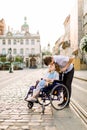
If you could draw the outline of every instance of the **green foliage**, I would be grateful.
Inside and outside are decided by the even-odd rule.
[[[52,53],[48,51],[44,51],[46,52],[42,52],[43,57],[45,55],[52,55]]]
[[[87,42],[85,42],[82,48],[83,51],[87,52]]]
[[[80,44],[80,48],[81,52],[87,52],[87,35],[85,35],[81,40]]]
[[[1,62],[6,62],[6,56],[1,56],[0,59]]]
[[[23,58],[19,56],[16,56],[15,58],[15,62],[23,62]]]

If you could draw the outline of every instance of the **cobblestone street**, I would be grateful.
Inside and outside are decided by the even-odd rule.
[[[44,74],[39,71],[41,70],[38,70],[40,74],[40,75],[37,76],[37,70],[35,70],[31,73],[32,70],[28,71],[26,69],[24,73],[23,71],[17,72],[16,70],[14,73],[10,73],[6,71],[5,72],[1,72],[3,76],[0,76],[0,89],[1,87],[0,94],[0,130],[34,130],[41,129],[39,130],[44,130],[45,125],[48,124],[48,125],[51,124],[52,126],[51,130],[53,127],[53,123],[52,125],[53,120],[52,115],[52,111],[48,109],[52,109],[49,107],[46,109],[44,117],[42,117],[41,112],[41,107],[36,104],[36,106],[34,106],[32,110],[29,110],[27,106],[27,102],[24,101],[24,98],[27,92],[30,85],[31,84],[35,84],[35,82],[36,80],[41,78],[41,74],[42,75]],[[5,81],[3,80],[6,79]],[[23,74],[21,73],[23,72]],[[20,75],[17,75],[18,74]],[[7,78],[8,77],[10,78]]]
[[[36,130],[40,129],[39,130],[64,130],[62,125],[60,128],[61,123],[60,120],[64,122],[67,119],[72,122],[74,119],[74,123],[76,123],[75,121],[76,115],[72,120],[71,116],[73,116],[73,114],[70,114],[70,108],[68,108],[64,110],[61,111],[63,112],[56,112],[55,111],[54,116],[53,115],[53,111],[51,107],[49,106],[46,107],[45,114],[43,115],[41,115],[41,106],[37,104],[36,103],[32,110],[29,110],[28,106],[27,108],[27,102],[23,100],[27,92],[30,85],[35,83],[36,80],[41,78],[47,70],[45,68],[43,72],[42,69],[33,69],[30,70],[28,69],[21,71],[15,71],[12,73],[7,72],[9,71],[1,71],[0,74],[0,130]],[[86,130],[82,123],[77,118],[77,123],[76,125],[79,130],[85,130]],[[69,129],[65,129],[68,130],[72,130],[69,125]],[[80,124],[80,129],[78,127]],[[58,122],[58,124],[57,125],[57,120]],[[58,128],[58,126],[59,124],[59,129]],[[69,112],[69,114],[66,113]],[[55,114],[55,113],[59,113],[57,114]],[[54,119],[55,117],[56,121]],[[65,116],[64,118],[62,117]],[[65,125],[64,127],[66,128]],[[67,118],[66,117],[67,114]]]

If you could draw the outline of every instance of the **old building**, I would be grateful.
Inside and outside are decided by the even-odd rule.
[[[84,35],[87,34],[87,0],[84,0],[83,5],[83,29]]]
[[[40,35],[38,31],[36,34],[31,34],[29,31],[29,25],[27,24],[27,20],[25,17],[24,22],[24,23],[21,27],[21,32],[17,31],[19,32],[13,33],[9,28],[6,34],[0,36],[0,54],[4,55],[8,55],[8,51],[10,47],[12,50],[12,55],[15,60],[16,55],[17,56],[18,56],[22,57],[26,65],[26,67],[34,68],[36,67],[40,67],[41,63],[41,50],[40,39]]]
[[[55,41],[55,45],[54,49],[55,48],[54,50],[56,50],[55,55],[60,50],[60,54],[67,55],[69,56],[73,54],[74,56],[75,54],[75,62],[74,60],[75,67],[77,70],[82,69],[87,69],[87,58],[86,58],[87,56],[83,53],[81,53],[80,48],[80,44],[81,40],[83,37],[83,36],[87,34],[87,0],[75,0],[74,2],[74,6],[71,10],[70,14],[66,17],[64,23],[64,27],[65,33],[63,35],[62,41],[58,40],[60,39],[59,37],[56,43]],[[59,48],[60,46],[60,49]]]
[[[68,15],[65,20],[64,23],[64,29],[65,33],[55,42],[55,51],[54,49],[55,53],[55,54],[68,55],[70,56],[72,53],[70,46],[70,15]]]

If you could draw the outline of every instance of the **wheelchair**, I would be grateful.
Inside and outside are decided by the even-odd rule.
[[[33,109],[32,108],[34,105],[34,103],[39,103],[42,107],[42,112],[44,115],[45,107],[46,105],[47,107],[50,103],[52,107],[56,110],[61,110],[65,108],[69,100],[69,93],[67,88],[62,82],[62,81],[55,80],[52,84],[50,84],[47,86],[46,86],[40,90],[40,93],[38,97],[37,96],[37,101],[33,102],[34,101],[27,101],[28,103],[27,105],[29,109]],[[29,96],[30,96],[34,95],[33,94],[34,89],[32,89],[31,91],[30,89]],[[64,101],[63,105],[60,104]]]

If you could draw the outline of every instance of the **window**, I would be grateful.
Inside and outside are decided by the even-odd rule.
[[[27,38],[26,40],[26,45],[30,44],[29,43],[29,40]]]
[[[3,38],[2,44],[5,45],[6,43],[4,39]]]
[[[23,40],[21,38],[20,43],[22,46],[23,44]]]
[[[13,54],[17,55],[15,54],[17,54],[17,50],[15,49],[13,49]]]
[[[40,42],[39,38],[37,41],[38,42]]]
[[[31,45],[34,45],[35,44],[35,40],[33,38],[31,41]]]
[[[24,51],[22,47],[20,50],[20,53],[22,56]]]
[[[4,47],[2,50],[2,54],[5,55],[6,53],[6,49]]]
[[[11,40],[9,38],[8,43],[8,45],[11,45]]]
[[[16,39],[14,39],[13,44],[16,45]]]
[[[35,54],[35,49],[33,48],[31,48],[31,54]]]

